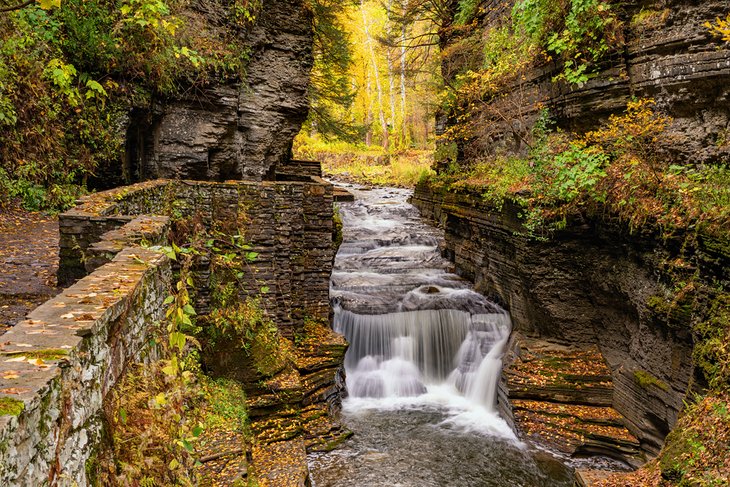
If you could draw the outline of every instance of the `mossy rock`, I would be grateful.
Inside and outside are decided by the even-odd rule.
[[[641,370],[634,371],[634,379],[637,384],[644,389],[648,389],[653,386],[667,392],[669,391],[670,387],[667,383],[659,379],[653,375],[645,371]]]
[[[8,415],[13,416],[19,416],[23,411],[25,407],[24,402],[19,400],[7,397],[0,397],[0,416],[4,416]]]

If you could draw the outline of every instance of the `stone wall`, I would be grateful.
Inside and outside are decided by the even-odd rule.
[[[137,110],[132,113],[127,133],[126,173],[128,182],[162,178],[172,178],[213,181],[274,179],[277,164],[290,160],[292,142],[308,114],[307,94],[313,61],[312,52],[313,35],[311,14],[303,0],[271,0],[265,2],[253,25],[246,34],[246,43],[250,48],[250,59],[247,66],[245,79],[240,82],[194,90],[176,99],[159,101],[152,110]]]
[[[180,218],[195,217],[205,226],[232,235],[240,233],[258,256],[250,263],[244,277],[247,291],[252,295],[263,294],[263,301],[285,337],[291,338],[303,326],[304,318],[327,321],[329,317],[329,281],[334,255],[332,210],[333,186],[317,177],[279,175],[279,181],[252,182],[246,181],[222,183],[158,180],[93,195],[83,199],[78,207],[60,216],[61,248],[59,280],[66,283],[85,274],[120,249],[124,242],[138,242],[143,239],[152,244],[159,242],[167,232],[167,221],[143,215],[154,214]],[[208,280],[210,276],[206,269],[199,269],[197,288],[200,312],[206,312],[209,304]]]
[[[151,357],[146,354],[151,328],[163,318],[163,300],[167,297],[171,276],[169,260],[164,255],[141,248],[123,250],[112,260],[29,314],[27,318],[4,335],[0,355],[0,400],[5,401],[0,419],[0,485],[36,487],[42,485],[87,486],[86,463],[102,437],[103,399],[125,372],[127,365],[142,362]],[[7,414],[8,404],[21,404],[23,409],[18,415]]]
[[[146,245],[167,244],[172,220],[191,220],[228,235],[241,234],[257,257],[246,267],[244,295],[262,295],[262,302],[284,337],[297,340],[291,364],[259,391],[261,380],[246,385],[257,432],[271,444],[284,440],[269,430],[269,422],[294,414],[288,431],[297,436],[300,449],[327,449],[350,434],[329,417],[336,415],[343,390],[342,363],[347,344],[329,329],[329,277],[334,256],[331,185],[316,177],[281,175],[279,181],[222,183],[158,180],[86,196],[75,209],[60,215],[61,255],[59,278],[67,283],[80,279],[58,296],[42,305],[3,337],[0,366],[0,482],[4,485],[87,485],[85,466],[102,437],[102,405],[107,393],[123,375],[128,365],[145,361],[155,352],[146,348],[152,328],[164,318],[164,302],[171,286],[170,259]],[[210,273],[204,266],[196,270],[196,310],[202,314],[208,310]],[[209,364],[213,374],[235,376],[234,370],[212,370],[224,363],[213,358]],[[251,364],[245,360],[223,366],[241,370]],[[245,356],[240,345],[225,356]],[[279,394],[277,387],[294,395]],[[306,462],[299,465],[306,473]]]
[[[557,233],[550,241],[540,242],[525,236],[516,209],[506,206],[500,210],[490,207],[478,195],[454,194],[420,186],[412,200],[425,217],[444,226],[446,234],[444,253],[455,262],[458,273],[475,282],[475,288],[505,307],[511,314],[515,330],[519,334],[577,348],[597,344],[610,369],[613,382],[613,406],[626,418],[629,429],[639,440],[644,451],[651,454],[657,453],[666,435],[674,425],[693,377],[692,349],[689,316],[670,316],[656,312],[650,304],[655,297],[667,295],[660,272],[662,262],[677,256],[679,249],[647,236],[632,236],[586,224],[569,232]],[[699,257],[695,262],[704,278],[711,280],[714,273],[725,272]],[[649,381],[637,379],[651,377]]]

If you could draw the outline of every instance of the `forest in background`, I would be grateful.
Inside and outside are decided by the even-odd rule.
[[[326,50],[317,45],[313,82],[315,86],[325,80],[336,81],[322,97],[313,96],[311,118],[295,142],[295,154],[301,158],[321,160],[327,173],[336,177],[376,184],[410,186],[430,171],[431,157],[435,143],[435,114],[439,105],[438,95],[442,85],[437,27],[419,3],[405,0],[343,2],[326,22],[335,27],[338,42]]]

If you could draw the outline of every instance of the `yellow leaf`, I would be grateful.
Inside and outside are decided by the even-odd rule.
[[[49,10],[55,7],[60,7],[61,3],[61,0],[39,0],[40,7],[45,10]]]

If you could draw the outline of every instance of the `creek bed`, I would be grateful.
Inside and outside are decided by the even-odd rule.
[[[501,370],[501,356],[510,332],[509,316],[505,311],[472,290],[469,282],[452,273],[452,265],[438,254],[443,234],[421,221],[417,210],[407,202],[410,191],[384,188],[370,189],[350,185],[346,188],[356,194],[355,202],[341,204],[340,212],[343,222],[343,243],[337,256],[331,282],[331,296],[335,310],[334,327],[352,343],[345,360],[349,397],[344,401],[343,419],[355,436],[334,452],[310,454],[309,463],[314,487],[519,486],[530,487],[573,486],[572,471],[554,456],[521,443],[496,412],[495,393]]]

